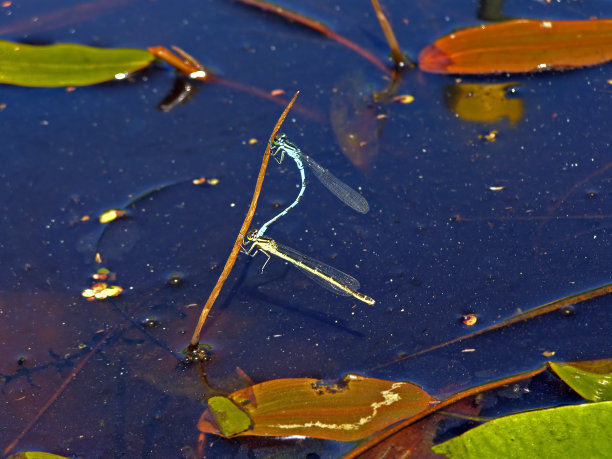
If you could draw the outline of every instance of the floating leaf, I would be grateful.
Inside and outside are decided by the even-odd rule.
[[[455,403],[444,409],[445,413],[435,413],[396,432],[379,443],[357,455],[360,459],[407,458],[429,459],[438,458],[444,458],[444,456],[435,454],[431,449],[434,443],[441,422],[448,421],[449,417],[455,415],[472,417],[478,415],[482,407],[479,403],[474,403],[472,396]]]
[[[549,362],[551,369],[565,382],[584,398],[593,401],[612,401],[612,359],[603,359],[601,360],[563,363],[561,362]]]
[[[459,436],[433,447],[433,451],[451,458],[489,458],[493,457],[514,458],[544,457],[553,458],[561,458],[582,457],[587,458],[608,457],[612,448],[612,436],[609,429],[612,424],[612,402],[601,402],[526,412],[496,419],[481,425]]]
[[[497,121],[503,117],[507,117],[511,124],[515,124],[523,115],[523,100],[516,98],[506,98],[508,89],[518,84],[516,83],[501,83],[499,84],[454,84],[445,86],[444,91],[444,100],[447,107],[457,113],[462,119],[470,121],[491,123]]]
[[[21,452],[10,456],[6,459],[67,459],[66,457],[44,452],[36,451],[28,451],[26,452]]]
[[[198,428],[203,432],[229,436],[245,435],[264,436],[284,436],[297,435],[343,441],[353,441],[363,438],[396,422],[428,408],[438,401],[416,385],[406,382],[395,382],[349,374],[338,384],[330,384],[317,379],[303,378],[272,380],[234,392],[227,397],[214,397],[209,400],[208,407],[199,420]]]
[[[214,422],[219,428],[222,434],[227,437],[230,437],[245,431],[251,427],[251,420],[247,414],[235,405],[233,401],[225,397],[219,396],[208,398],[208,404],[210,411],[214,417]]]
[[[131,48],[122,48],[108,49],[72,44],[59,44],[40,46],[29,45],[7,41],[0,40],[0,83],[5,83],[25,86],[44,87],[78,86],[93,84],[125,77],[129,73],[139,70],[147,66],[155,58],[146,50]]]
[[[528,72],[555,69],[564,69],[599,64],[612,60],[612,20],[606,19],[579,21],[545,21],[522,19],[467,28],[440,38],[423,50],[418,57],[421,70],[434,73],[461,74],[515,72]]]

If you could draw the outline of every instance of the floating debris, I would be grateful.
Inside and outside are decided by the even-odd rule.
[[[467,314],[462,316],[462,322],[464,325],[471,326],[475,325],[477,322],[477,316],[474,314]]]
[[[127,215],[127,211],[120,209],[109,209],[101,214],[99,218],[100,223],[108,223],[113,221],[119,218],[121,218]]]

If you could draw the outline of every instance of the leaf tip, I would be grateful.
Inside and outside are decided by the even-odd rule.
[[[447,71],[447,67],[453,62],[448,55],[432,43],[422,50],[418,58],[419,64],[419,68],[423,71],[434,73],[444,73]]]

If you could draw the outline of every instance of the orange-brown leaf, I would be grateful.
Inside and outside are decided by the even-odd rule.
[[[264,436],[284,436],[297,435],[343,441],[354,441],[365,437],[403,419],[428,408],[438,401],[412,383],[389,381],[348,374],[340,384],[327,383],[317,379],[303,378],[271,380],[235,392],[226,397],[236,405],[229,408],[217,400],[214,405],[223,406],[224,413],[216,412],[211,403],[201,417],[197,427],[202,431],[231,436],[247,435]],[[232,422],[226,420],[236,415],[235,407],[240,410],[251,420],[250,426],[247,421]],[[235,425],[244,425],[244,430],[238,433]],[[219,420],[227,423],[227,430],[219,424]]]
[[[612,20],[604,19],[577,21],[546,21],[522,19],[468,28],[452,33],[437,40],[422,51],[419,56],[419,65],[422,70],[435,73],[456,74],[499,73],[504,72],[517,73],[557,69],[565,69],[604,63],[612,59]]]

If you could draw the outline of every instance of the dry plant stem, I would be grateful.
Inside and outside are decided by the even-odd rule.
[[[382,29],[384,35],[390,47],[392,56],[395,62],[398,67],[403,67],[406,63],[405,57],[400,48],[397,40],[390,24],[383,12],[378,1],[379,0],[371,0],[371,2]]]
[[[73,370],[60,386],[23,430],[3,451],[2,456],[6,456],[11,450],[15,448],[18,443],[29,431],[61,394],[65,390],[68,385],[76,376],[87,362],[107,340],[111,334],[109,330],[103,337],[79,363]]]
[[[343,459],[350,459],[355,458],[372,448],[401,430],[431,414],[455,403],[464,398],[519,381],[536,376],[544,371],[548,368],[548,364],[543,364],[536,369],[526,372],[471,388],[457,393],[426,409],[418,413],[396,425],[384,431],[374,438],[363,443],[343,457]]]
[[[156,46],[154,47],[148,47],[147,49],[150,53],[159,58],[163,60],[174,67],[180,72],[185,75],[189,75],[203,69],[191,63],[182,60],[165,47],[163,46]]]
[[[270,101],[274,103],[286,106],[289,102],[284,99],[257,88],[249,86],[214,75],[192,56],[185,51],[178,47],[172,45],[172,49],[184,59],[179,58],[164,46],[156,46],[147,48],[150,53],[174,67],[181,74],[189,77],[196,72],[201,70],[205,71],[205,76],[191,77],[194,79],[214,83],[254,95]],[[318,122],[324,122],[324,117],[320,114],[309,110],[302,106],[296,105],[294,110],[299,112]]]
[[[384,63],[371,53],[348,39],[336,33],[321,23],[294,12],[270,3],[257,0],[237,0],[240,2],[248,5],[257,7],[265,11],[274,13],[290,21],[299,23],[328,37],[346,46],[368,60],[390,77],[391,71]]]
[[[257,203],[261,190],[270,154],[271,145],[276,135],[298,95],[300,91],[297,91],[281,115],[272,132],[265,151],[251,202],[243,223],[230,254],[226,262],[222,272],[207,301],[202,311],[194,333],[190,342],[190,347],[193,349],[197,348],[200,338],[202,328],[209,313],[215,301],[235,262],[240,249],[250,225],[255,212]]]
[[[565,297],[539,306],[511,317],[499,323],[478,331],[439,344],[410,354],[397,359],[392,362],[382,364],[372,369],[379,369],[404,360],[433,351],[452,344],[520,322],[528,320],[552,311],[556,310],[601,296],[612,293],[612,283],[610,283],[594,289]]]

